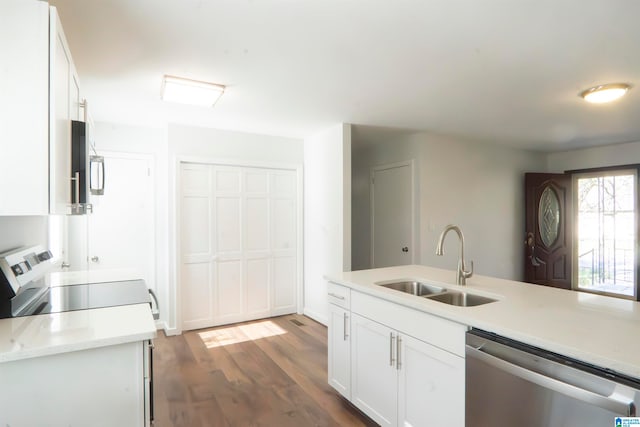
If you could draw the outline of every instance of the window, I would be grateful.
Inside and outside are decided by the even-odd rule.
[[[637,169],[620,169],[573,174],[574,185],[576,232],[574,248],[574,288],[579,290],[637,299],[636,277],[637,273],[637,222],[638,210]]]

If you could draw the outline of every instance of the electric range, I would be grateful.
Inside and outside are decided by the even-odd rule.
[[[58,264],[50,252],[41,246],[30,246],[21,248],[0,254],[0,318],[16,317],[65,312],[144,303],[151,304],[151,297],[155,298],[143,280],[106,281],[95,283],[80,283],[63,286],[49,286],[48,273]]]

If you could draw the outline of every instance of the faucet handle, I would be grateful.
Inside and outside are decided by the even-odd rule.
[[[472,277],[474,268],[474,264],[472,260],[471,262],[471,267],[470,271],[468,271],[464,270],[465,266],[463,264],[462,274],[465,279],[468,278]]]

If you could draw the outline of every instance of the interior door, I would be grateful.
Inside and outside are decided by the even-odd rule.
[[[566,174],[528,173],[525,176],[525,215],[526,229],[524,238],[525,256],[524,261],[525,281],[532,283],[568,289],[572,287],[572,184],[571,176]]]
[[[413,238],[414,234],[413,167],[411,161],[376,167],[371,170],[371,216],[372,240],[371,263],[373,268],[410,264],[414,263],[414,249]]]
[[[152,172],[152,157],[143,155],[104,152],[106,178],[104,195],[90,197],[94,212],[88,215],[88,245],[89,269],[95,270],[104,269],[117,269],[134,270],[142,274],[150,288],[155,288],[155,225],[154,190]]]

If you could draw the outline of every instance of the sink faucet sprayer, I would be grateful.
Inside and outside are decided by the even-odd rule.
[[[461,243],[460,250],[460,257],[458,262],[456,283],[459,285],[466,285],[466,279],[471,277],[473,274],[473,261],[471,261],[471,270],[467,271],[465,270],[464,253],[464,237],[462,232],[458,226],[449,224],[451,225],[447,225],[440,235],[437,245],[436,251],[436,255],[441,256],[444,254],[443,249],[443,245],[446,234],[451,230],[455,231],[458,235],[459,239]]]

